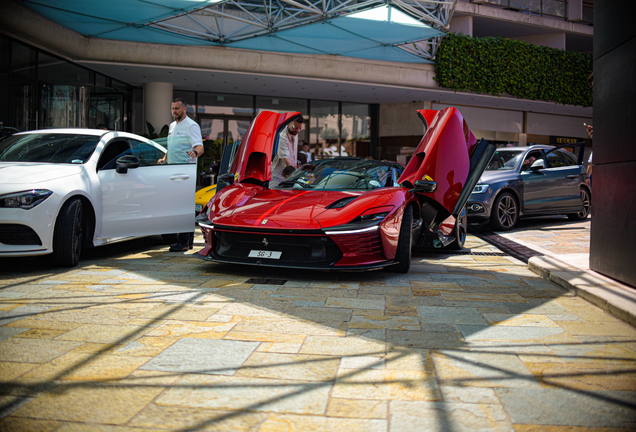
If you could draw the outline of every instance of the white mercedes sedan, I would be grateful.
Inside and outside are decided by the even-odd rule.
[[[18,133],[0,141],[0,258],[51,254],[55,265],[70,267],[77,265],[83,249],[150,235],[159,235],[190,231],[195,228],[192,215],[196,177],[196,164],[161,165],[156,162],[167,152],[164,147],[140,136],[123,132],[87,129],[51,129]]]

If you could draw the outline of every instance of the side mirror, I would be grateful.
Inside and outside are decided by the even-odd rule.
[[[417,180],[419,181],[415,181],[415,186],[414,188],[409,190],[409,192],[428,193],[432,193],[436,191],[438,184],[437,182],[431,181],[421,180]]]
[[[532,163],[531,168],[534,172],[535,171],[542,169],[545,169],[545,163],[544,159],[539,159]]]
[[[127,173],[127,170],[137,168],[139,167],[140,162],[135,156],[129,155],[125,155],[116,160],[116,172],[122,174]]]
[[[219,182],[222,182],[226,184],[226,185],[233,184],[234,182],[234,174],[232,173],[226,173],[218,177]]]

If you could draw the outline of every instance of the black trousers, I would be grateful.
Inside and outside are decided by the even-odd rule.
[[[182,245],[188,246],[193,244],[194,236],[194,232],[189,232],[187,233],[179,233],[178,236],[178,242]]]

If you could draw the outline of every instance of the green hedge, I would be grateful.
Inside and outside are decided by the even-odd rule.
[[[436,55],[436,80],[441,87],[459,91],[471,91],[499,96],[505,94],[524,99],[550,101],[562,104],[581,106],[592,106],[592,91],[587,79],[592,72],[592,55],[532,45],[522,41],[506,39],[499,37],[475,38],[461,34],[450,34],[443,39]]]

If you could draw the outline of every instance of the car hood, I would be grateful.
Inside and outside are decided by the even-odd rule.
[[[330,210],[325,207],[343,198],[359,198],[365,192],[356,192],[288,190],[278,190],[240,185],[234,185],[221,192],[222,196],[215,199],[211,222],[215,225],[229,226],[236,228],[315,230],[348,222],[359,215],[358,206],[349,204],[343,208]]]
[[[509,179],[517,177],[518,175],[514,169],[509,171],[485,171],[482,175],[478,183],[479,184],[485,184],[492,183],[500,181],[509,180]]]
[[[36,184],[79,174],[84,170],[84,166],[80,165],[63,165],[57,164],[35,163],[5,162],[0,163],[0,184]]]

